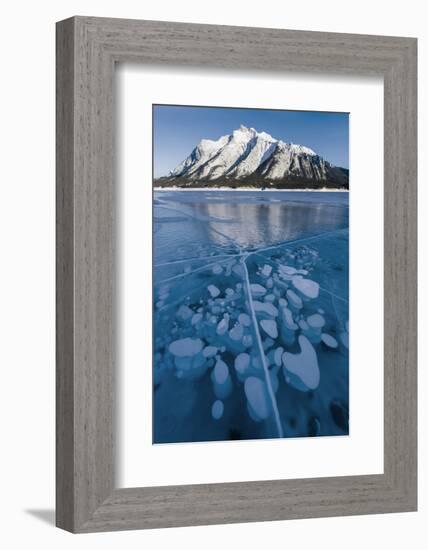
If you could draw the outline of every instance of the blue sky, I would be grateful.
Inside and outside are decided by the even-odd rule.
[[[198,107],[153,105],[154,161],[154,176],[158,177],[166,175],[188,156],[202,138],[217,139],[222,135],[229,134],[242,124],[270,134],[275,138],[309,147],[334,165],[349,168],[349,132],[349,113],[336,113],[234,108],[212,107]]]

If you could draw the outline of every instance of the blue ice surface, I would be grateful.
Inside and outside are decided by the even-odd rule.
[[[348,192],[204,191],[163,190],[154,192],[153,345],[153,443],[167,443],[347,435],[349,431],[348,292],[349,269]]]

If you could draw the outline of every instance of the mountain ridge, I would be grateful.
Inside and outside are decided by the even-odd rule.
[[[195,187],[227,187],[236,188],[242,186],[260,188],[328,188],[349,189],[349,170],[334,166],[308,147],[275,139],[269,134],[242,125],[229,135],[222,136],[216,140],[202,139],[185,159],[166,176],[154,180],[155,185],[161,187],[173,186],[190,188]]]

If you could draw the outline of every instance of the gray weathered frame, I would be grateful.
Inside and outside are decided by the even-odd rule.
[[[408,38],[327,33],[81,17],[76,17],[57,23],[57,526],[73,532],[84,532],[288,519],[295,518],[412,511],[417,509],[416,266],[416,83],[416,39]],[[115,62],[150,63],[252,70],[329,72],[383,75],[384,81],[385,272],[384,353],[384,474],[375,475],[184,486],[118,489],[114,487],[114,362],[115,218],[113,100]]]

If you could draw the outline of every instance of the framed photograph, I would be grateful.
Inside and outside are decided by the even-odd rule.
[[[410,511],[417,508],[416,325],[416,39],[81,17],[57,23],[57,526],[73,532],[86,532]]]
[[[153,105],[154,157],[154,214],[153,237],[154,270],[153,443],[168,443],[349,435],[349,387],[348,332],[349,322],[348,153],[348,113],[338,113],[166,105]],[[308,147],[319,139],[317,146],[326,152],[323,156]],[[278,139],[264,130],[276,132]]]

